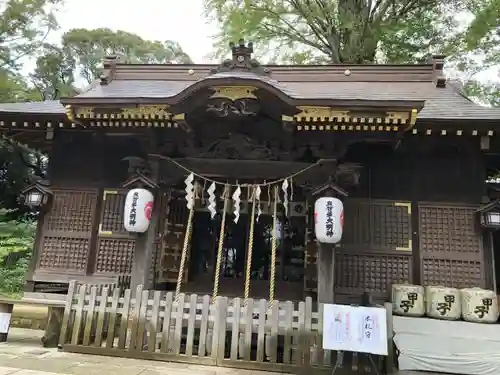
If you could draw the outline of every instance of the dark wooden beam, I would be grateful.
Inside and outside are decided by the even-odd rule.
[[[334,174],[337,168],[337,161],[329,158],[319,162],[315,165],[308,163],[284,161],[266,161],[244,160],[214,159],[192,158],[183,158],[181,159],[175,159],[175,162],[168,160],[162,160],[162,169],[166,172],[174,179],[180,178],[188,173],[185,169],[179,167],[176,163],[195,173],[224,182],[226,180],[257,180],[261,181],[268,180],[275,180],[287,177],[304,169],[311,166],[308,170],[294,178],[294,182],[299,183],[310,182],[308,183],[323,182],[330,176]]]

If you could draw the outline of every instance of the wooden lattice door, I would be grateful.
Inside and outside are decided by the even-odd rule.
[[[54,198],[50,211],[44,217],[42,236],[39,243],[37,269],[45,271],[54,271],[59,273],[86,274],[95,211],[97,199],[97,189],[78,190],[61,189],[53,188]]]
[[[100,220],[97,242],[97,253],[94,273],[98,274],[117,275],[126,275],[130,274],[135,250],[135,239],[132,234],[128,233],[125,229],[123,222],[123,209],[125,202],[127,190],[116,190],[104,189],[102,196]]]
[[[457,288],[476,287],[485,287],[484,259],[481,234],[477,229],[475,213],[477,206],[434,204],[436,203],[419,203],[418,207],[419,217],[419,228],[421,280],[422,285],[440,285]]]
[[[167,201],[166,211],[164,215],[166,219],[163,226],[163,233],[159,247],[156,274],[156,283],[175,283],[178,276],[188,216],[188,210],[186,206],[186,202],[183,195],[183,191],[171,189],[168,193],[166,201]],[[187,279],[187,266],[184,275],[184,283]]]

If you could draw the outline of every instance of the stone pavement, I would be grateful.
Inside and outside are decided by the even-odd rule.
[[[43,331],[17,328],[11,328],[7,343],[0,343],[0,375],[130,375],[272,375],[277,375],[282,373],[243,370],[238,369],[165,362],[150,361],[92,355],[88,355],[60,352],[54,348],[49,349],[42,347],[40,340],[43,335]],[[425,372],[401,371],[393,375],[431,375],[431,373]]]
[[[11,328],[7,343],[0,343],[0,375],[14,374],[19,375],[156,375],[276,375],[279,373],[244,370],[206,366],[119,358],[68,353],[42,347],[40,341],[44,331]]]

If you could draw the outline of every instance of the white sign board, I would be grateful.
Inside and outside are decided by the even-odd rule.
[[[11,316],[11,314],[9,313],[0,313],[0,333],[8,333],[10,324]]]
[[[323,307],[323,348],[328,350],[345,351],[374,354],[388,356],[386,308],[368,307],[329,304],[325,304]]]

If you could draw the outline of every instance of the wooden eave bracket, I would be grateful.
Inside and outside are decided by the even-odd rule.
[[[185,113],[174,113],[170,110],[170,106],[165,104],[157,105],[138,105],[122,107],[98,106],[76,106],[68,104],[65,107],[67,116],[70,120],[83,126],[100,127],[170,127],[173,123],[175,128],[179,125],[183,128],[188,128],[185,119]]]
[[[297,130],[326,130],[377,131],[406,131],[410,129],[415,125],[419,111],[423,108],[424,101],[412,101],[403,106],[399,103],[394,103],[394,107],[390,107],[390,103],[384,108],[376,106],[372,107],[344,107],[310,106],[296,106],[297,112],[294,116],[286,115],[281,116],[284,123],[295,123]]]

